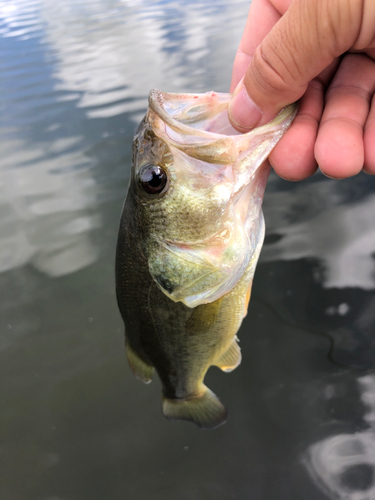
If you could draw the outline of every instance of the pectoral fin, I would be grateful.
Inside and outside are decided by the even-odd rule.
[[[227,411],[215,394],[203,384],[202,390],[199,395],[188,399],[175,399],[163,398],[163,414],[169,419],[186,420],[194,422],[198,426],[202,428],[213,428],[225,423],[227,416]]]
[[[241,362],[242,357],[241,354],[241,350],[238,344],[237,337],[234,337],[229,346],[227,350],[222,354],[220,358],[216,360],[213,364],[218,367],[225,372],[229,372],[235,369]]]
[[[144,362],[132,348],[127,341],[126,343],[126,353],[127,357],[130,367],[137,378],[148,384],[152,381],[154,371],[154,367]]]

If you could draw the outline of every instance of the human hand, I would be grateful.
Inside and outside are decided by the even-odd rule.
[[[239,131],[244,132],[270,121],[284,106],[300,99],[298,113],[291,127],[271,153],[270,161],[276,172],[282,177],[289,180],[301,180],[313,174],[318,166],[328,177],[339,178],[352,176],[363,170],[375,175],[375,1],[369,0],[253,0],[244,33],[234,62],[231,89],[234,95],[229,108],[229,116],[233,126]]]

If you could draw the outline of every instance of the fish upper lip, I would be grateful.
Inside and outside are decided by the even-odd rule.
[[[278,126],[279,123],[287,119],[293,119],[298,109],[298,103],[291,104],[282,109],[274,119],[263,125],[243,134],[233,135],[222,134],[198,129],[177,120],[166,111],[163,106],[164,96],[171,96],[183,99],[193,98],[198,96],[202,98],[202,94],[186,93],[168,93],[154,89],[149,92],[149,106],[158,116],[163,122],[178,131],[193,136],[197,136],[204,137],[212,141],[225,138],[241,142],[246,139],[259,134],[271,126]],[[222,105],[223,109],[228,108],[232,95],[228,93],[208,92],[203,95],[214,94],[222,99]]]
[[[225,137],[232,137],[222,134],[220,134],[198,129],[186,124],[182,123],[169,114],[164,108],[162,103],[164,102],[164,96],[171,96],[183,98],[193,98],[197,95],[201,97],[203,94],[198,94],[188,93],[184,94],[180,93],[172,93],[162,92],[156,89],[152,89],[149,94],[149,106],[159,117],[166,124],[178,131],[193,136],[200,136],[212,140]],[[223,98],[225,102],[229,105],[231,94],[221,93],[216,93],[214,94]]]

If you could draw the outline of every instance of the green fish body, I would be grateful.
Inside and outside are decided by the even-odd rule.
[[[227,411],[214,393],[203,384],[205,375],[211,364],[229,372],[242,362],[236,334],[247,311],[253,275],[264,238],[264,223],[261,206],[269,170],[266,159],[293,119],[296,111],[295,105],[285,108],[273,121],[246,134],[238,134],[230,125],[226,114],[231,95],[212,92],[204,94],[173,94],[151,91],[149,99],[149,108],[134,137],[131,179],[120,223],[116,260],[116,288],[119,307],[125,324],[126,352],[129,363],[135,375],[146,383],[151,382],[154,370],[159,374],[163,390],[163,412],[167,418],[189,420],[204,428],[216,427],[226,421]]]

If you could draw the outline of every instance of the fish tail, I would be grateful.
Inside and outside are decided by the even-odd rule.
[[[204,385],[202,383],[202,389],[198,395],[191,398],[175,399],[163,398],[163,413],[168,419],[185,420],[191,421],[201,428],[214,428],[226,422],[228,414],[226,409],[214,393]]]

